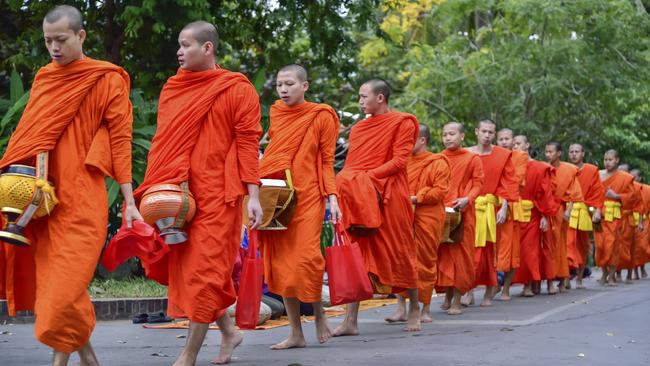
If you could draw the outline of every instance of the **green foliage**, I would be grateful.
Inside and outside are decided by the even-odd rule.
[[[382,34],[367,39],[358,56],[369,71],[387,76],[401,93],[395,101],[399,109],[416,113],[420,120],[438,131],[444,123],[454,119],[468,124],[468,140],[473,140],[472,126],[481,118],[492,118],[501,127],[511,127],[516,133],[527,134],[538,152],[548,140],[557,140],[563,143],[582,142],[590,153],[589,160],[598,161],[606,148],[619,148],[623,160],[650,173],[648,131],[650,124],[650,40],[650,19],[640,1],[586,1],[492,0],[422,1],[385,1]]]
[[[89,286],[89,293],[92,298],[138,298],[163,297],[167,297],[167,288],[151,280],[140,277],[131,277],[123,279],[94,279]]]

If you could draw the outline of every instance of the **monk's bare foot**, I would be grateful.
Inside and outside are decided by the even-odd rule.
[[[271,346],[270,349],[275,350],[282,350],[296,348],[302,348],[306,347],[306,343],[304,337],[300,336],[301,337],[291,337],[290,335],[290,337],[281,342]]]
[[[451,316],[455,315],[459,315],[463,313],[461,309],[462,308],[451,308],[447,310],[447,315],[451,315]]]
[[[551,282],[551,284],[550,282],[547,288],[547,291],[549,295],[556,295],[559,291],[557,287]]]
[[[345,321],[344,322],[337,327],[336,327],[332,333],[333,338],[334,337],[347,336],[355,336],[359,334],[358,327],[349,323]]]
[[[420,315],[420,311],[409,311],[406,328],[404,326],[403,331],[408,332],[412,332],[421,331]]]
[[[327,320],[327,318],[323,316],[324,317],[317,318],[315,322],[316,328],[316,333],[318,341],[322,344],[328,341],[332,336],[332,331],[329,326]]]
[[[400,309],[398,308],[394,314],[389,317],[385,318],[385,321],[389,323],[404,322],[408,321],[407,320],[407,315],[405,310],[404,309]]]
[[[490,298],[484,298],[481,303],[480,306],[483,307],[488,307],[493,305],[493,304]]]
[[[452,301],[444,299],[446,300],[440,305],[440,309],[446,311],[447,309],[448,311],[451,306],[451,302]]]
[[[612,275],[612,278],[611,276],[607,283],[607,286],[612,287],[616,287],[617,285],[617,284],[615,280]]]
[[[210,362],[213,364],[226,364],[230,362],[235,348],[239,346],[243,342],[243,337],[241,333],[237,332],[237,333],[231,336],[222,335],[221,345],[219,355]]]
[[[541,282],[535,282],[531,285],[531,289],[534,295],[537,295],[541,293]]]
[[[605,286],[607,283],[606,278],[604,277],[602,277],[597,281],[600,286]]]
[[[473,292],[469,292],[461,298],[461,305],[467,307],[471,306],[475,304],[475,300],[474,297]]]
[[[571,288],[571,281],[568,279],[565,280],[566,287],[565,285],[566,290],[570,290]]]
[[[426,312],[422,311],[420,315],[420,322],[423,323],[431,323],[434,321],[429,313],[430,312]]]
[[[576,286],[575,284],[576,289],[583,289],[586,287],[584,286],[582,281],[576,281]]]
[[[568,292],[568,290],[566,286],[561,285],[557,287],[559,288],[558,289],[559,293],[564,293]]]
[[[177,358],[178,359],[174,362],[173,366],[191,366],[195,365],[196,361],[196,356],[192,357],[192,356],[184,352]]]
[[[502,293],[500,297],[498,299],[501,301],[510,301],[511,299],[512,298],[508,295],[510,294]]]

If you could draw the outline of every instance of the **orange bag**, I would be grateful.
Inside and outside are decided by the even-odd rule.
[[[373,292],[366,267],[358,243],[351,243],[347,234],[342,228],[341,223],[335,224],[334,243],[332,246],[325,249],[326,263],[326,269],[328,275],[331,305],[338,305],[356,302],[372,298]]]
[[[259,313],[262,295],[263,273],[264,275],[263,263],[263,259],[257,257],[258,245],[258,230],[249,230],[249,240],[248,251],[243,263],[236,307],[236,324],[241,329],[255,329],[259,318]]]

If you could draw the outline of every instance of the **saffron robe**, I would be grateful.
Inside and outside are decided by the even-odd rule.
[[[260,232],[265,273],[265,280],[270,291],[281,296],[297,298],[302,302],[309,303],[320,301],[325,267],[325,262],[320,249],[321,234],[325,212],[325,198],[329,195],[336,195],[334,168],[334,152],[339,129],[339,119],[334,109],[328,105],[306,102],[296,106],[289,106],[279,99],[271,108],[269,133],[270,141],[260,163],[260,176],[264,178],[285,178],[285,169],[290,169],[296,196],[297,205],[291,220],[286,230]]]
[[[622,218],[615,218],[611,221],[606,220],[606,215],[603,211],[602,231],[595,232],[596,252],[596,263],[598,267],[614,266],[618,265],[620,254],[620,242],[621,236],[620,231],[622,228]],[[617,171],[602,181],[604,189],[603,197],[605,202],[610,201],[618,202],[621,206],[621,212],[626,207],[631,207],[634,194],[633,182],[635,178],[626,172]],[[606,193],[609,188],[621,196],[621,200],[613,200],[605,197]]]
[[[442,154],[436,154],[429,152],[423,152],[410,158],[407,166],[410,194],[416,197],[414,220],[414,232],[417,249],[418,281],[418,295],[421,303],[430,304],[433,291],[437,281],[438,271],[437,265],[438,259],[438,250],[445,221],[445,209],[444,200],[448,193],[449,189],[451,169],[448,158]]]
[[[578,203],[583,201],[581,187],[577,178],[578,167],[565,162],[560,162],[556,170],[556,188],[554,193],[555,197],[561,205],[552,220],[553,237],[555,242],[554,261],[556,276],[561,278],[565,278],[569,277],[569,267],[571,261],[571,267],[576,268],[576,259],[578,256],[576,242],[576,229],[569,227],[569,222],[564,220],[564,213],[570,202]]]
[[[218,319],[237,298],[232,279],[232,273],[239,251],[242,228],[242,202],[246,184],[259,184],[258,161],[259,138],[261,134],[259,97],[244,75],[217,68],[209,70],[194,72],[181,69],[166,82],[161,93],[158,110],[158,128],[152,142],[145,179],[134,193],[138,200],[147,188],[155,184],[187,182],[196,202],[197,210],[191,222],[183,228],[188,232],[188,240],[180,245],[174,245],[164,259],[156,262],[146,270],[148,276],[168,285],[168,315],[177,318],[186,318],[199,323],[211,323]]]
[[[446,207],[451,207],[457,198],[468,197],[469,203],[462,212],[463,224],[463,235],[461,243],[443,243],[439,246],[438,257],[438,276],[436,289],[442,291],[450,287],[464,293],[471,289],[475,279],[474,257],[475,233],[475,221],[474,208],[471,204],[480,193],[484,180],[483,167],[479,156],[468,150],[462,148],[455,150],[444,149],[442,153],[449,159],[451,170],[451,178],[449,191],[444,201]]]
[[[536,160],[530,160],[527,167],[526,182],[520,199],[531,201],[533,205],[530,221],[521,225],[521,259],[520,266],[513,279],[513,283],[528,283],[532,281],[539,281],[545,276],[553,275],[554,268],[546,262],[551,258],[552,232],[550,228],[545,232],[541,231],[540,224],[543,216],[550,217],[557,212],[558,204],[554,197],[553,175],[554,171],[550,165]],[[545,263],[543,258],[547,258]]]
[[[508,272],[519,267],[520,263],[520,252],[521,248],[520,239],[521,234],[519,222],[515,220],[513,208],[516,202],[520,201],[520,199],[514,202],[508,202],[509,210],[508,216],[505,223],[497,227],[497,240],[496,247],[497,251],[496,266],[496,270],[502,272]],[[515,168],[515,179],[519,185],[518,190],[520,194],[525,184],[527,164],[529,158],[527,152],[517,151],[512,151],[511,159]]]
[[[585,204],[589,207],[597,208],[602,210],[603,206],[605,192],[599,174],[598,169],[595,165],[589,164],[584,164],[578,169],[577,178],[580,184]],[[590,232],[578,230],[576,233],[576,245],[579,256],[575,260],[575,266],[583,266],[587,263],[587,259],[591,250]]]
[[[34,310],[36,316],[34,331],[37,339],[58,351],[69,353],[76,351],[88,342],[95,325],[95,314],[87,288],[93,277],[106,238],[108,219],[108,201],[104,177],[111,176],[120,184],[131,182],[132,107],[129,98],[130,79],[124,70],[107,62],[94,60],[87,57],[64,66],[51,63],[40,69],[33,84],[29,102],[0,164],[2,168],[15,163],[33,164],[33,158],[37,153],[49,151],[49,178],[55,187],[59,202],[50,216],[33,220],[26,226],[26,235],[33,243],[28,249],[0,242],[0,297],[8,300],[9,315],[15,315],[18,310]]]
[[[519,185],[515,175],[515,167],[512,161],[512,151],[494,145],[491,153],[486,155],[479,155],[483,165],[484,177],[484,182],[479,196],[484,196],[490,194],[495,196],[501,199],[505,199],[509,202],[516,202],[519,198]],[[475,247],[475,267],[476,271],[474,287],[481,285],[492,286],[497,286],[496,259],[496,242],[487,241],[485,247]],[[495,217],[502,204],[498,203],[494,207],[494,213]],[[499,229],[503,225],[497,225],[497,238]]]
[[[638,231],[638,226],[641,219],[640,216],[644,214],[645,208],[641,193],[642,187],[641,183],[633,182],[634,194],[632,198],[633,202],[633,207],[630,209],[624,209],[623,214],[621,231],[620,250],[619,262],[616,270],[626,269],[630,270],[636,267],[634,255],[636,251],[635,245],[640,239],[643,233]]]
[[[381,284],[401,289],[417,288],[417,269],[416,246],[413,234],[413,211],[410,199],[406,166],[419,132],[417,119],[413,115],[399,112],[388,112],[368,118],[356,124],[350,133],[348,154],[343,169],[336,177],[336,184],[340,199],[344,227],[348,229],[355,224],[377,228],[376,232],[369,236],[359,236],[354,234],[354,230],[348,230],[353,241],[358,242],[369,273],[377,277]]]

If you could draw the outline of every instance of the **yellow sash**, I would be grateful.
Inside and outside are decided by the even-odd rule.
[[[497,197],[491,194],[477,197],[475,203],[476,222],[475,235],[475,247],[485,247],[487,241],[496,242],[496,217],[495,206],[498,202]]]
[[[638,212],[633,212],[633,218],[634,226],[638,226],[640,222],[640,220],[641,214]]]
[[[610,222],[614,221],[616,219],[620,219],[621,217],[621,203],[616,201],[610,201],[606,200],[604,203],[604,209],[605,213],[604,218],[605,221]]]
[[[522,222],[526,223],[531,221],[532,215],[532,210],[535,204],[530,200],[521,199],[521,200],[513,204],[513,214],[514,220],[518,222]]]
[[[589,210],[587,206],[584,202],[574,202],[569,222],[569,227],[575,229],[582,231],[593,231],[593,227],[592,220],[589,214]]]

